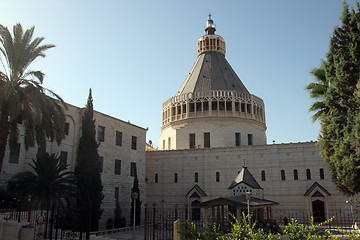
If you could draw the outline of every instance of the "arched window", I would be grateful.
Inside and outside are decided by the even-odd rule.
[[[174,175],[174,182],[177,183],[178,181],[178,174],[176,172]]]
[[[321,167],[319,171],[320,175],[320,179],[324,179],[324,169],[322,168]]]
[[[155,177],[155,183],[158,183],[158,174],[156,172]]]
[[[285,170],[281,170],[281,180],[284,181],[285,179]]]
[[[220,173],[218,172],[216,172],[216,182],[220,182]]]
[[[199,173],[195,172],[195,182],[198,182],[198,174]]]
[[[299,170],[295,169],[293,171],[294,176],[294,180],[298,180],[298,171]]]
[[[266,170],[262,170],[261,173],[261,180],[264,181],[266,180],[265,171]]]
[[[311,173],[310,169],[306,169],[306,172],[307,180],[311,180]]]

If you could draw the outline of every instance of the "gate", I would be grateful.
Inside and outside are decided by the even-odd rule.
[[[149,208],[145,207],[145,213],[144,236],[144,240],[173,240],[173,233],[174,229],[173,226],[174,222],[178,219],[183,223],[187,218],[187,209],[158,209],[154,206],[153,208]]]

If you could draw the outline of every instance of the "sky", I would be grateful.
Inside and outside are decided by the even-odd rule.
[[[210,12],[216,26],[216,33],[224,38],[226,45],[226,58],[246,87],[250,92],[264,100],[266,109],[267,143],[280,143],[316,141],[318,137],[320,128],[319,123],[313,123],[308,110],[312,102],[304,88],[315,79],[309,73],[312,69],[320,66],[321,60],[325,58],[334,27],[341,24],[339,18],[343,10],[342,0],[304,0],[300,1],[282,0],[228,0],[222,1],[180,0],[31,0],[0,0],[0,24],[10,28],[17,23],[21,23],[24,28],[35,26],[35,36],[45,37],[44,44],[55,44],[56,47],[47,51],[46,58],[39,59],[30,66],[30,70],[42,70],[45,74],[44,86],[59,94],[66,102],[79,107],[85,107],[90,87],[92,90],[95,110],[148,129],[147,140],[151,140],[156,147],[161,130],[162,103],[175,95],[191,69],[196,60],[196,43],[198,38],[205,34],[204,28]],[[355,0],[347,0],[349,6],[355,6]]]

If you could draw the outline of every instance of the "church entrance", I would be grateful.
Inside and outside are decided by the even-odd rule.
[[[325,221],[325,205],[323,201],[319,200],[316,200],[312,202],[313,216],[314,222],[321,222]]]

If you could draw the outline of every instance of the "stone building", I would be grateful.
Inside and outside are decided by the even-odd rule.
[[[275,208],[290,211],[296,210],[310,213],[319,219],[328,218],[330,213],[336,210],[348,208],[345,203],[346,199],[337,190],[331,179],[327,166],[320,156],[319,151],[314,142],[266,145],[265,107],[262,99],[250,93],[225,58],[225,40],[220,36],[215,34],[215,26],[210,14],[205,30],[206,34],[197,40],[197,59],[189,74],[174,97],[169,99],[163,103],[161,136],[159,138],[159,151],[146,151],[147,202],[158,206],[171,208],[175,207],[188,209],[189,217],[197,207],[194,203],[207,201],[228,195],[228,188],[245,164],[263,188],[263,197],[279,203]]]
[[[279,204],[274,209],[303,211],[324,219],[335,210],[351,209],[345,203],[346,199],[338,192],[332,182],[327,166],[319,155],[319,151],[314,142],[266,145],[265,103],[262,99],[250,93],[225,58],[226,48],[224,39],[215,33],[215,25],[210,16],[205,29],[206,34],[197,41],[197,59],[189,74],[174,97],[165,101],[162,106],[162,129],[157,150],[146,144],[146,129],[95,111],[94,115],[102,167],[101,175],[104,188],[103,212],[99,227],[105,230],[106,223],[114,216],[115,198],[119,198],[122,211],[122,215],[126,217],[128,227],[130,219],[131,188],[133,184],[135,173],[138,177],[142,203],[163,208],[187,208],[189,217],[196,219],[204,217],[204,210],[200,213],[198,204],[227,196],[233,192],[237,196],[245,193],[245,186],[239,184],[237,189],[229,188],[245,165],[262,189],[255,188],[254,197],[271,200]],[[48,143],[48,151],[60,154],[62,159],[67,161],[71,170],[75,167],[76,151],[81,132],[81,116],[83,109],[69,104],[66,111],[67,131],[66,137],[59,147],[56,143]],[[20,138],[18,151],[11,151],[7,148],[0,180],[2,186],[14,174],[28,169],[27,163],[35,156],[35,149],[25,150]]]
[[[108,220],[114,218],[115,199],[118,197],[122,212],[122,216],[126,218],[127,226],[130,221],[131,197],[131,189],[133,185],[135,175],[137,174],[141,193],[141,200],[146,202],[145,167],[145,157],[146,129],[140,127],[96,111],[94,111],[94,116],[96,127],[96,135],[99,146],[98,150],[102,167],[101,176],[103,187],[103,193],[104,197],[102,205],[103,213],[99,225],[100,229],[105,229]],[[83,109],[69,104],[67,104],[66,117],[66,136],[60,145],[54,142],[48,142],[47,147],[47,152],[59,154],[62,160],[67,162],[69,170],[74,170],[75,166],[76,152],[81,133],[81,121]],[[5,155],[3,169],[0,175],[1,185],[5,185],[8,180],[15,174],[22,171],[30,170],[28,165],[31,161],[31,159],[35,159],[36,149],[32,147],[26,151],[24,146],[23,139],[19,138],[18,152],[10,152],[8,145]]]

